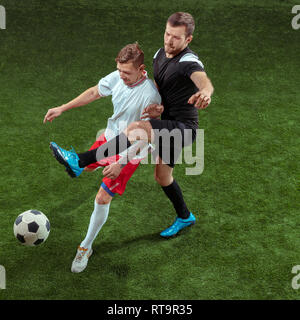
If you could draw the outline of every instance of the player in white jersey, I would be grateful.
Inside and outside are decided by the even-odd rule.
[[[114,109],[114,114],[107,120],[107,127],[104,134],[99,137],[89,150],[97,148],[122,132],[130,123],[140,120],[146,107],[155,104],[156,108],[152,108],[148,118],[154,118],[159,117],[163,110],[161,104],[161,98],[152,80],[149,79],[145,70],[144,59],[144,55],[137,43],[125,46],[119,53],[116,59],[117,65],[117,70],[101,79],[97,85],[89,89],[73,100],[59,107],[49,109],[44,119],[44,123],[48,121],[52,122],[56,117],[60,116],[62,112],[77,107],[85,105],[102,97],[111,96]],[[71,272],[81,272],[86,268],[89,258],[92,253],[92,244],[105,222],[108,216],[111,201],[116,193],[121,195],[125,190],[126,184],[139,165],[141,159],[136,157],[133,161],[123,165],[119,162],[122,158],[122,154],[113,157],[104,159],[100,162],[94,163],[80,170],[76,171],[75,176],[79,175],[84,171],[93,171],[100,167],[105,167],[103,171],[104,177],[100,188],[96,196],[94,203],[94,207],[85,239],[81,242],[79,246],[71,268]],[[74,172],[70,170],[67,164],[60,160],[62,154],[65,158],[72,157],[72,153],[59,147],[56,143],[51,142],[50,146],[55,157],[66,167],[66,171],[74,178]]]

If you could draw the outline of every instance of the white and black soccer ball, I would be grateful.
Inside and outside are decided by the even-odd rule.
[[[29,246],[35,246],[40,244],[44,242],[47,238],[49,234],[50,230],[50,223],[48,219],[45,214],[40,211],[36,210],[27,210],[19,215],[16,219],[13,228],[15,237],[24,245]]]

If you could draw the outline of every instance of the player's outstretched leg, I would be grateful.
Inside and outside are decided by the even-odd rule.
[[[169,238],[178,235],[179,231],[180,231],[186,227],[190,226],[194,224],[196,220],[195,216],[190,212],[190,213],[189,217],[185,219],[177,217],[174,222],[171,226],[160,233],[161,236],[165,238]]]
[[[65,166],[67,172],[72,178],[77,177],[81,174],[84,169],[84,168],[79,167],[78,162],[79,158],[77,154],[75,152],[73,148],[69,151],[64,149],[60,147],[54,142],[50,142],[50,148],[52,151],[53,155],[59,163]]]

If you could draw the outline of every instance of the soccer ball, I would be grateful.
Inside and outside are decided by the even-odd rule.
[[[50,230],[50,223],[48,219],[45,214],[40,211],[36,210],[27,210],[19,215],[16,219],[13,228],[15,237],[24,245],[29,246],[35,246],[40,244],[44,242],[47,238],[49,234]]]

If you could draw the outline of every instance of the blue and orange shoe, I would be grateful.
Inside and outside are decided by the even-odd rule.
[[[69,151],[64,149],[60,147],[54,142],[50,142],[50,148],[52,151],[53,155],[60,164],[64,165],[68,174],[73,178],[77,177],[81,174],[84,169],[84,168],[79,167],[78,160],[79,162],[79,158],[78,156],[73,148]]]
[[[194,224],[195,224],[196,219],[194,215],[190,212],[190,214],[188,218],[184,219],[177,217],[172,225],[160,233],[161,236],[165,238],[176,237],[174,236],[178,235],[179,231],[185,228]]]

